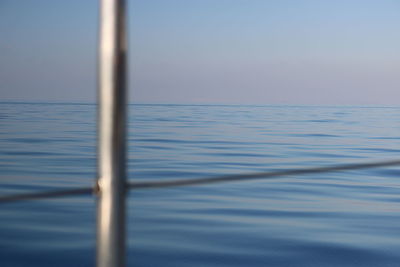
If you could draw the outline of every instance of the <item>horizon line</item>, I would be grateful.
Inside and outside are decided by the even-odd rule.
[[[280,103],[267,103],[263,104],[257,103],[202,103],[170,103],[148,102],[127,102],[127,105],[137,105],[172,106],[260,106],[258,107],[267,106],[290,106],[294,107],[298,106],[319,107],[387,107],[400,108],[400,104],[394,105],[396,104],[320,104]],[[96,101],[74,101],[42,100],[0,100],[0,104],[38,104],[73,105],[97,105]]]

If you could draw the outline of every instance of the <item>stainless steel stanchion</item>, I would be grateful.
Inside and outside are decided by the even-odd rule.
[[[125,230],[126,154],[126,59],[127,48],[126,43],[125,0],[100,0],[100,27],[98,71],[98,183],[97,262],[97,267],[121,267],[125,265]]]

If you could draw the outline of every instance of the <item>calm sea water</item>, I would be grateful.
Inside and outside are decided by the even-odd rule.
[[[240,182],[175,188],[132,191],[128,199],[128,266],[169,267],[188,266],[192,267],[303,266],[400,266],[400,167],[385,168],[282,178],[274,180]],[[358,162],[400,158],[400,107],[235,106],[131,105],[129,127],[129,179],[145,180],[207,177],[213,175],[278,170],[327,164]],[[0,194],[8,194],[84,186],[94,184],[96,157],[96,107],[92,105],[62,104],[22,104],[0,103]],[[86,196],[0,204],[0,266],[93,266],[95,254],[95,200],[93,196]]]

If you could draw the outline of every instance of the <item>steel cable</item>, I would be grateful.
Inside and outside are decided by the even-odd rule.
[[[181,186],[196,185],[215,183],[262,179],[269,179],[287,176],[334,172],[340,171],[382,167],[393,166],[400,165],[400,160],[394,160],[392,161],[375,162],[365,163],[345,164],[341,165],[307,168],[303,168],[279,171],[275,171],[254,173],[232,175],[228,175],[194,179],[189,179],[171,180],[147,182],[132,182],[128,183],[128,187],[132,189],[157,188]]]
[[[136,190],[140,189],[159,188],[182,186],[199,185],[228,182],[243,181],[247,181],[259,179],[271,179],[289,176],[322,173],[337,172],[339,171],[354,170],[393,166],[400,166],[400,160],[394,160],[390,161],[347,164],[308,168],[302,168],[287,170],[240,174],[234,175],[227,175],[194,179],[160,180],[148,182],[128,182],[126,186],[129,189]],[[18,194],[0,197],[0,203],[12,202],[16,201],[37,199],[69,196],[76,195],[83,195],[96,193],[97,189],[93,187],[84,187],[86,188],[81,188],[33,193]]]
[[[85,195],[94,193],[94,188],[88,187],[84,188],[81,188],[62,190],[47,191],[34,193],[27,193],[10,195],[2,196],[0,198],[0,203],[13,202],[17,201],[26,200],[40,199],[47,198],[62,197],[76,195]]]

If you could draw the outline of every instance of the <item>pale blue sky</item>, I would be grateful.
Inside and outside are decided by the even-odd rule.
[[[130,67],[130,101],[142,103],[210,103],[255,104],[375,104],[396,105],[400,104],[400,1],[393,0],[172,0],[129,0]],[[94,102],[96,81],[96,51],[98,6],[95,0],[32,0],[28,1],[0,0],[0,94],[1,100],[33,101]]]

